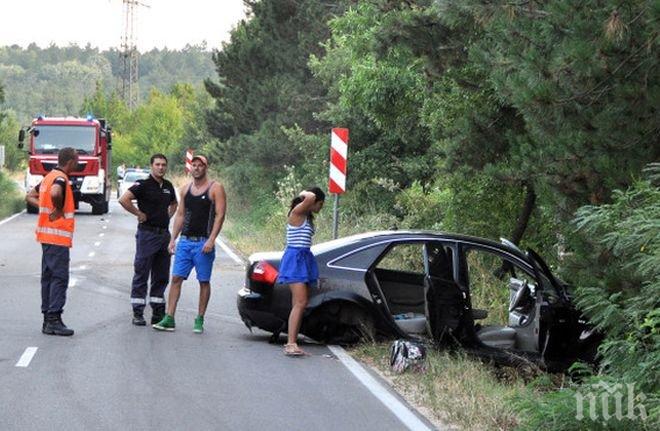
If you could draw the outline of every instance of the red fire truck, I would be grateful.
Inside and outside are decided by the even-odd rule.
[[[69,175],[77,209],[80,201],[89,203],[92,207],[92,214],[103,214],[108,212],[111,192],[110,172],[111,164],[111,130],[103,119],[67,117],[49,117],[40,116],[33,120],[31,126],[19,132],[19,147],[22,148],[27,134],[29,134],[28,152],[30,156],[25,181],[26,190],[29,190],[40,182],[47,173],[57,165],[57,155],[60,148],[71,147],[77,150],[79,157],[78,168]],[[38,209],[27,204],[27,213],[37,213]]]

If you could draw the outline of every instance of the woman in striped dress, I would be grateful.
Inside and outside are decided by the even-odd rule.
[[[300,356],[306,354],[297,344],[297,338],[305,308],[308,302],[308,288],[316,284],[318,279],[318,269],[316,261],[310,250],[313,235],[315,231],[313,220],[313,213],[318,213],[323,206],[325,198],[323,191],[317,186],[304,191],[297,197],[292,200],[286,227],[286,246],[279,269],[278,283],[288,284],[292,294],[292,307],[288,321],[288,340],[284,348],[284,354],[291,356]]]

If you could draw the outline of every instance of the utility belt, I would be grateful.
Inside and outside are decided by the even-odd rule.
[[[153,232],[159,234],[169,233],[169,229],[167,228],[158,227],[144,224],[145,223],[140,223],[142,224],[138,224],[138,229]]]

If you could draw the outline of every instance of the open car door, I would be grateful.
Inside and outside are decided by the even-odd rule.
[[[424,249],[425,272],[424,283],[426,303],[425,308],[428,324],[428,331],[437,343],[450,342],[460,337],[460,332],[464,323],[464,314],[466,310],[466,296],[454,278],[454,249],[449,244],[437,241],[426,243]]]
[[[577,360],[591,363],[595,362],[597,349],[603,338],[602,334],[594,330],[573,304],[566,286],[554,276],[545,261],[534,250],[528,250],[528,255],[535,269],[539,274],[539,280],[543,280],[543,302],[540,328],[542,341],[541,350],[542,359],[548,369],[564,369]]]

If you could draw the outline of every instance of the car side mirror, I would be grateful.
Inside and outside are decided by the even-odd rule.
[[[531,297],[531,289],[526,281],[521,288],[517,291],[510,305],[509,312],[511,312],[517,308],[522,306],[530,301]]]
[[[21,149],[22,149],[24,145],[25,135],[25,131],[24,129],[20,129],[19,131],[18,138],[18,148]]]
[[[106,138],[108,146],[108,150],[111,150],[112,148],[112,132],[110,127],[109,126],[106,130]]]

